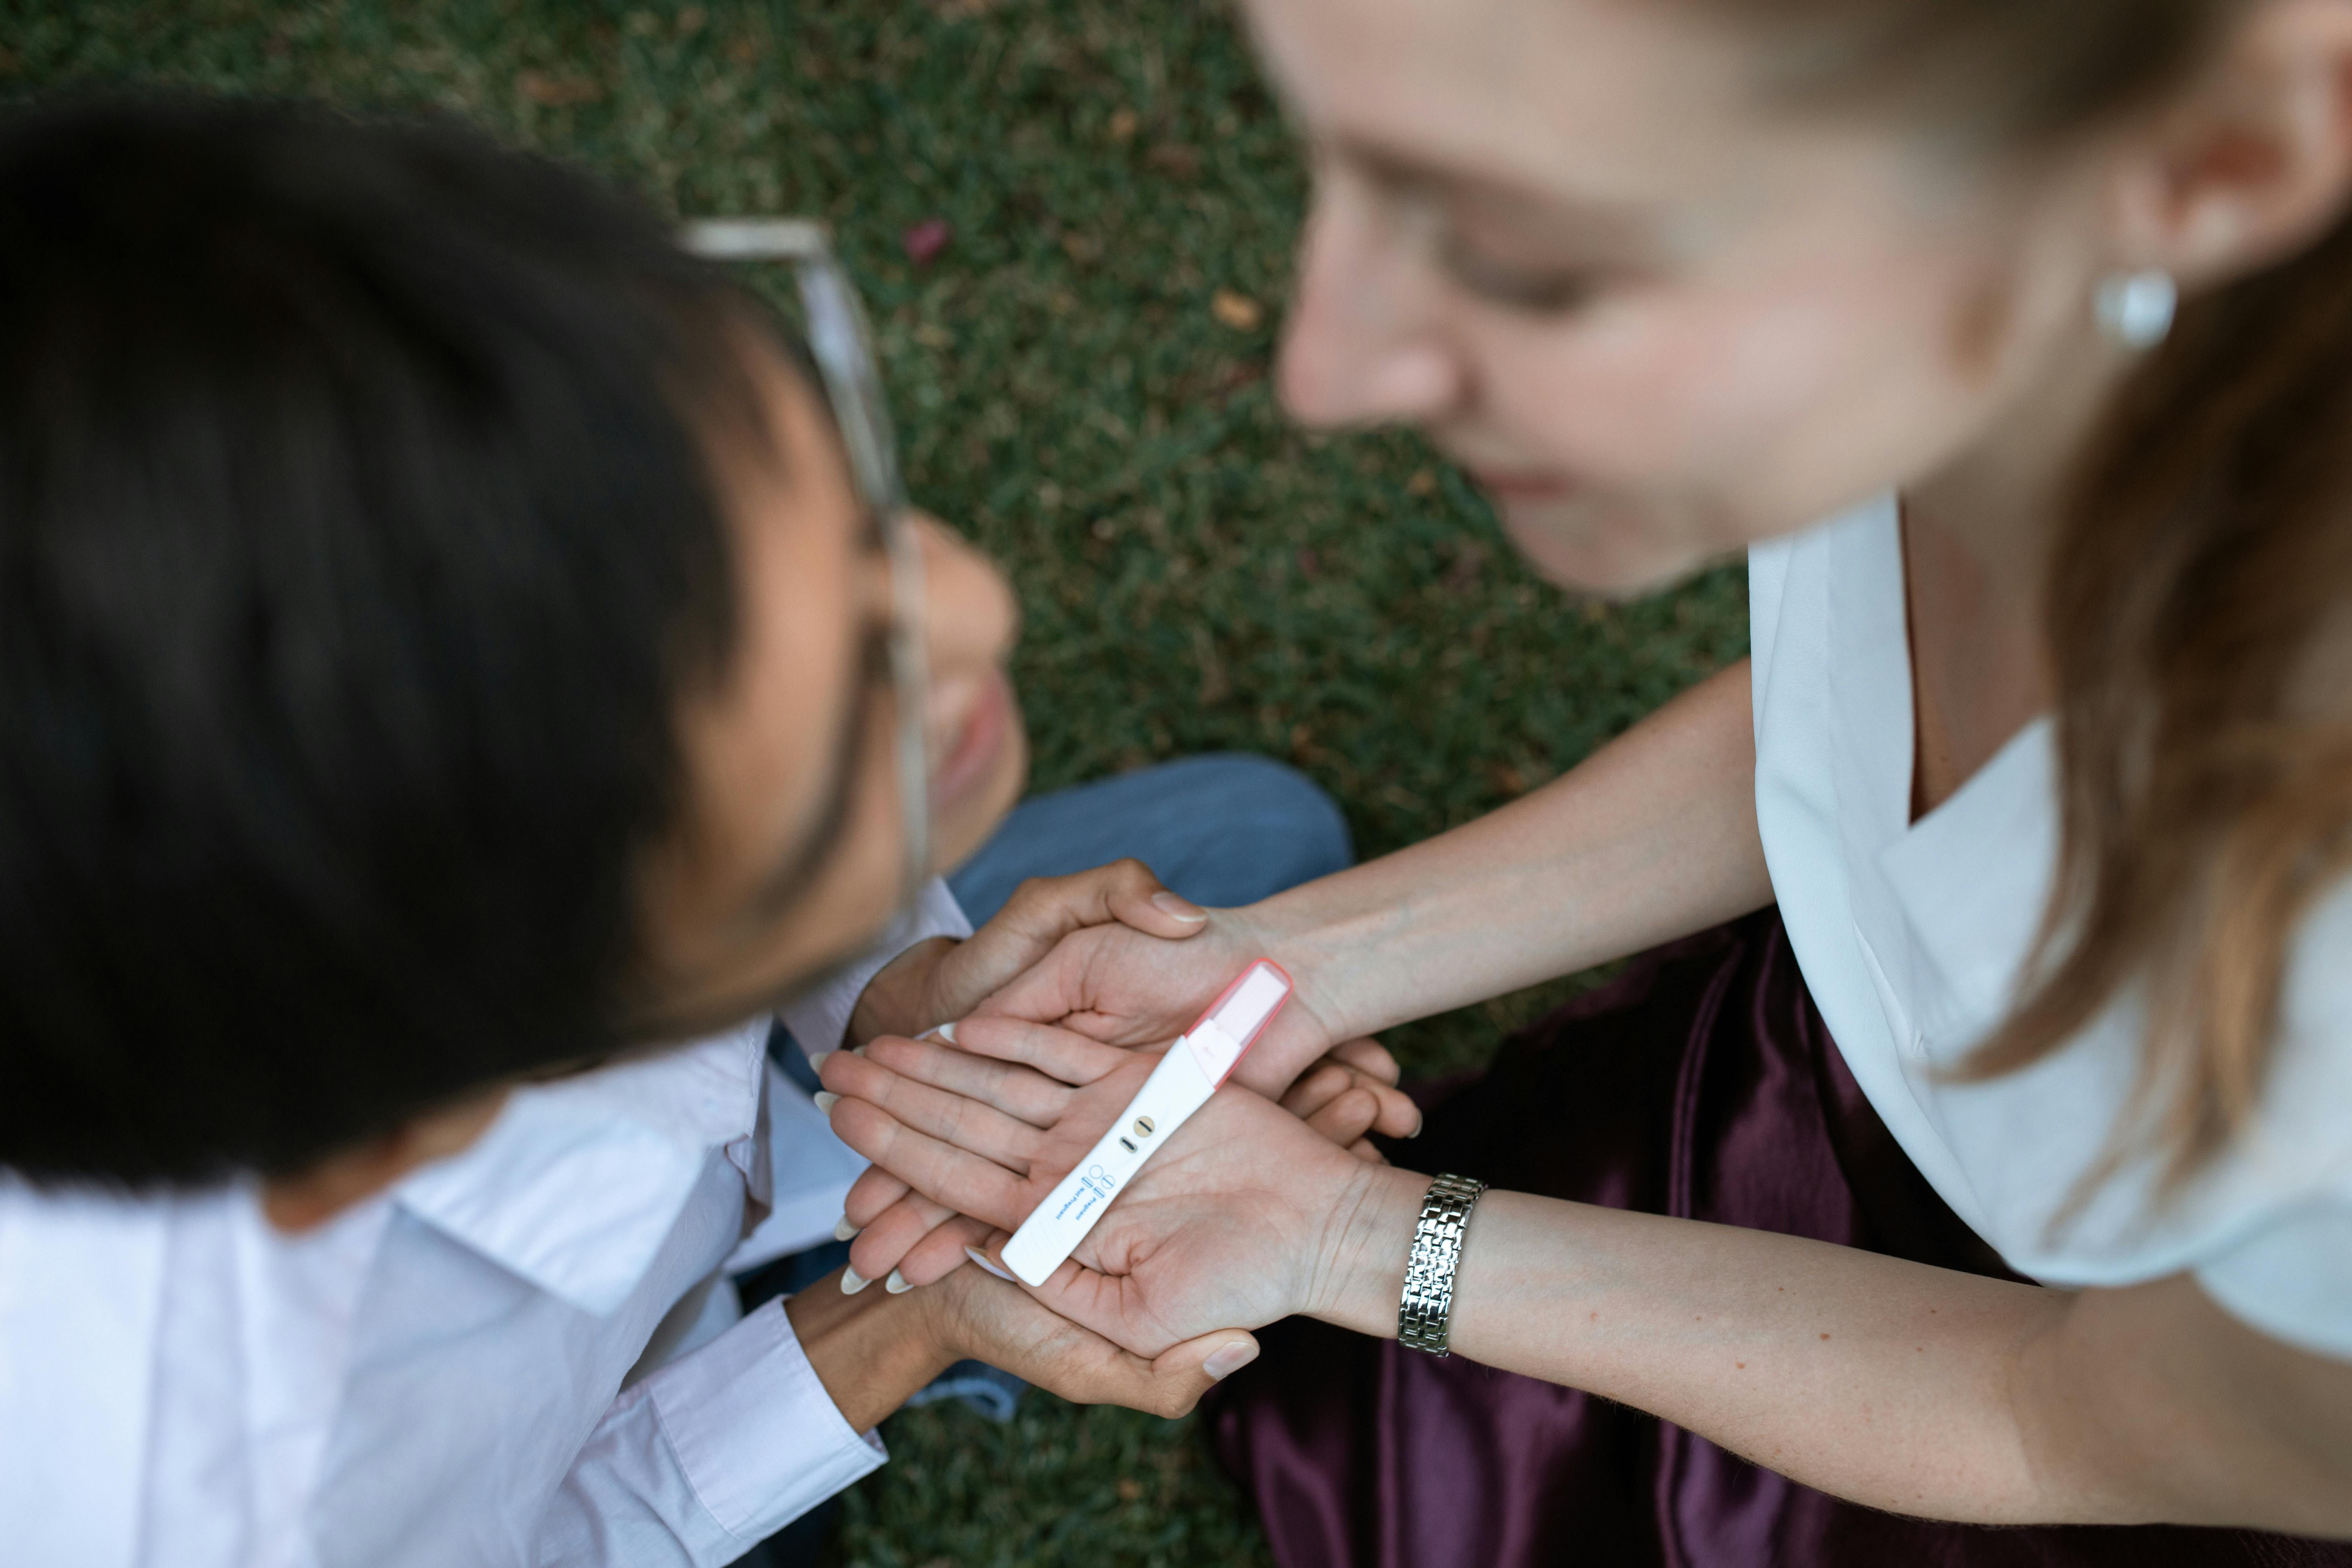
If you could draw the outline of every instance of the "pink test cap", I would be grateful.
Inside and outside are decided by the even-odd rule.
[[[1293,982],[1284,970],[1270,960],[1261,959],[1249,967],[1209,1008],[1184,1038],[1205,1074],[1213,1084],[1221,1084],[1282,1008],[1293,990]]]

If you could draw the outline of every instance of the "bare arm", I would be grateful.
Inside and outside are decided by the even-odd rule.
[[[1283,1096],[1319,1058],[1374,1032],[1612,960],[1760,908],[1773,897],[1756,820],[1749,665],[1744,660],[1684,694],[1568,774],[1517,802],[1445,835],[1243,909],[1213,911],[1205,931],[1183,942],[1163,942],[1108,922],[1072,932],[1044,961],[987,1000],[979,1012],[1060,1026],[1121,1047],[1161,1043],[1180,1034],[1244,964],[1265,954],[1283,962],[1299,985],[1291,1004],[1242,1063],[1236,1079],[1262,1094]],[[1413,1123],[1392,1124],[1384,1105],[1378,1129],[1396,1136]]]
[[[1978,1277],[1797,1237],[1506,1193],[1489,1193],[1470,1220],[1453,1296],[1452,1345],[1481,1363],[1584,1389],[1654,1413],[1810,1486],[1872,1506],[1923,1517],[1985,1523],[2168,1523],[2241,1526],[2352,1539],[2352,1364],[2280,1344],[2228,1316],[2189,1277],[2081,1294]],[[1261,1098],[1228,1088],[1179,1131],[1038,1296],[1055,1310],[1141,1354],[1155,1354],[1213,1324],[1257,1325],[1301,1311],[1373,1336],[1391,1338],[1425,1176],[1354,1162]],[[1147,1068],[1126,1051],[1013,1020],[975,1020],[956,1050],[900,1041],[827,1062],[836,1130],[863,1153],[1005,1231],[1017,1225],[1128,1100]]]
[[[1484,1363],[1581,1388],[1648,1410],[1804,1483],[1865,1504],[1916,1516],[1985,1523],[2150,1522],[2240,1526],[2352,1538],[2352,1365],[2284,1347],[2228,1317],[2186,1276],[2126,1289],[2072,1293],[1971,1276],[1789,1237],[1497,1192],[1475,1211],[1457,1276],[1451,1339],[1454,1350]],[[1426,1177],[1366,1169],[1332,1234],[1331,1263],[1314,1286],[1313,1314],[1368,1333],[1392,1338],[1405,1258]]]
[[[1755,753],[1748,662],[1744,659],[1678,698],[1560,779],[1471,824],[1382,858],[1286,892],[1245,912],[1254,933],[1299,977],[1304,998],[1339,1040],[1478,1001],[1632,953],[1762,907],[1773,898],[1754,811]]]

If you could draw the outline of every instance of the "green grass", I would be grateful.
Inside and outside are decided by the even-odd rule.
[[[1210,748],[1252,749],[1296,762],[1339,797],[1368,855],[1464,822],[1553,775],[1746,646],[1744,584],[1733,571],[1627,608],[1570,604],[1520,569],[1462,479],[1409,436],[1306,437],[1285,425],[1267,381],[1305,186],[1297,150],[1222,6],[1129,0],[863,0],[625,6],[586,0],[0,0],[0,95],[76,81],[158,80],[465,113],[522,142],[600,168],[678,215],[808,212],[830,218],[874,310],[917,498],[997,553],[1019,583],[1029,628],[1017,662],[1043,789]],[[1187,1425],[1032,1397],[1015,1426],[997,1430],[957,1409],[908,1413],[887,1428],[897,1461],[849,1497],[842,1561],[879,1565],[1262,1562],[1264,1543]],[[1415,1072],[1471,1066],[1567,983],[1397,1031],[1390,1042]],[[954,225],[953,243],[928,269],[906,259],[903,230],[933,216]],[[1212,307],[1222,289],[1261,307],[1255,325],[1231,326]]]

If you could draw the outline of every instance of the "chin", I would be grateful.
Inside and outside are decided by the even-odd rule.
[[[1724,556],[1681,531],[1638,514],[1604,511],[1589,502],[1559,508],[1498,508],[1506,534],[1538,576],[1561,590],[1612,600],[1629,600],[1668,588],[1715,563]]]

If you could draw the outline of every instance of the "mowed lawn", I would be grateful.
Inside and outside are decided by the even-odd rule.
[[[1242,748],[1292,761],[1339,796],[1368,856],[1456,825],[1551,777],[1747,646],[1744,581],[1730,570],[1631,607],[1571,603],[1517,565],[1475,493],[1412,437],[1302,435],[1276,409],[1269,379],[1306,187],[1300,153],[1226,9],[1194,0],[860,0],[629,6],[586,0],[0,0],[0,96],[79,83],[171,80],[235,92],[314,95],[357,107],[448,110],[611,175],[677,215],[809,214],[828,218],[873,307],[917,500],[989,548],[1013,573],[1028,618],[1018,662],[1043,790],[1196,752]],[[958,1407],[909,1412],[887,1426],[894,1463],[850,1494],[836,1556],[861,1565],[1262,1563],[1264,1539],[1186,1423],[1072,1406],[1034,1393],[1012,1426],[993,1427]],[[1414,1073],[1461,1069],[1564,986],[1400,1029],[1390,1042]],[[939,219],[952,236],[925,266],[909,257],[907,231]]]

